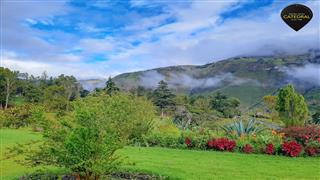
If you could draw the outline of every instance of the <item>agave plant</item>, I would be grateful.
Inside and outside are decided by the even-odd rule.
[[[222,126],[221,128],[228,133],[232,133],[232,132],[236,133],[237,136],[246,135],[256,134],[264,130],[266,128],[257,123],[257,121],[253,119],[252,119],[245,123],[241,120],[235,121],[232,123],[228,125]]]

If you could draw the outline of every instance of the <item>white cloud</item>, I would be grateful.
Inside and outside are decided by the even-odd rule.
[[[306,64],[306,65],[302,67],[286,68],[285,71],[288,75],[292,77],[315,85],[320,86],[320,65],[314,64]]]
[[[76,35],[57,30],[48,32],[31,28],[20,22],[32,24],[40,22],[44,24],[52,24],[53,16],[67,13],[71,9],[63,2],[50,2],[50,5],[39,2],[32,3],[12,2],[6,1],[5,5],[1,0],[4,11],[0,13],[4,20],[1,24],[1,30],[3,30],[3,40],[4,50],[14,51],[14,56],[5,55],[4,64],[12,68],[31,73],[39,73],[45,70],[53,75],[61,73],[71,73],[78,77],[105,77],[122,73],[174,65],[203,64],[235,56],[250,55],[267,55],[281,52],[282,53],[297,54],[306,52],[308,49],[320,47],[319,11],[320,1],[309,1],[305,3],[314,13],[314,17],[304,28],[297,32],[289,28],[280,18],[280,10],[289,3],[277,3],[254,12],[248,13],[246,17],[234,17],[221,23],[220,14],[225,11],[238,7],[240,1],[195,1],[191,3],[165,3],[164,12],[156,16],[149,17],[136,16],[136,20],[116,32],[107,36],[97,38]],[[73,22],[88,33],[98,33],[109,29],[109,27],[98,27],[92,22]],[[94,54],[102,54],[107,56],[106,61],[88,64],[84,61]],[[159,5],[144,1],[131,1],[132,7],[141,7],[154,8]],[[76,54],[66,54],[67,51],[79,50],[83,52]],[[171,23],[163,24],[168,18],[173,19]],[[137,46],[129,43],[136,41],[140,42]],[[100,4],[104,7],[108,7],[112,4]]]

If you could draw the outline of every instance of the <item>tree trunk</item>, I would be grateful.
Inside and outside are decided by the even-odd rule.
[[[7,109],[9,100],[10,90],[10,80],[8,79],[5,81],[7,82],[6,87],[6,98],[5,105],[5,109]]]
[[[161,108],[161,117],[162,119],[164,115],[163,108]]]

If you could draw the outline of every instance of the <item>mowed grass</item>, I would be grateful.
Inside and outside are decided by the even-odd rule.
[[[291,158],[279,156],[255,155],[209,151],[182,150],[151,147],[153,148],[126,147],[118,152],[125,157],[125,162],[121,169],[136,172],[150,173],[169,177],[171,179],[320,179],[320,158],[305,158],[301,157],[297,158]],[[26,130],[0,129],[1,151],[1,161],[0,165],[1,175],[0,180],[12,179],[16,179],[26,173],[34,171],[36,169],[29,169],[18,164],[12,159],[2,160],[5,148],[15,145],[15,143],[26,143],[35,140],[41,139],[40,134]],[[20,156],[18,159],[24,157]]]
[[[120,151],[122,154],[127,156],[129,162],[132,162],[132,165],[129,164],[124,167],[133,171],[150,173],[167,176],[171,179],[300,179],[320,179],[320,158],[305,158],[301,157],[297,158],[293,158],[278,156],[232,153],[211,151],[204,151],[184,150],[161,148],[148,148],[128,147]]]
[[[13,158],[7,159],[5,157],[6,148],[15,146],[17,143],[21,143],[21,144],[30,142],[34,140],[41,140],[41,137],[39,133],[32,132],[28,129],[21,129],[17,130],[13,129],[0,129],[0,149],[1,153],[0,158],[1,163],[0,164],[0,168],[1,180],[12,179],[16,179],[20,177],[21,175],[34,171],[35,169],[28,168],[17,163],[16,160],[19,160],[23,158],[22,156],[18,156]]]

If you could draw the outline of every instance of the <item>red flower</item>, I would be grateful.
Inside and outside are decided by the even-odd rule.
[[[320,152],[318,148],[314,147],[309,147],[305,148],[306,155],[307,154],[310,156],[314,156],[318,154]]]
[[[185,144],[189,147],[193,146],[192,145],[192,142],[190,138],[188,137],[186,138],[185,139]]]
[[[294,157],[298,156],[301,152],[302,150],[302,146],[296,142],[295,141],[292,141],[288,142],[284,142],[282,145],[282,150],[283,154],[287,155],[288,156]]]
[[[232,140],[230,140],[226,138],[218,138],[216,139],[210,140],[208,143],[208,147],[211,148],[213,148],[220,151],[231,151],[229,152],[233,151],[236,145],[236,142]]]
[[[296,141],[302,145],[305,146],[311,141],[315,141],[320,139],[320,128],[317,126],[308,126],[304,127],[291,127],[282,129],[281,132],[285,133],[285,137],[287,140],[291,139]]]
[[[214,144],[214,140],[209,140],[207,144],[209,148],[213,148]]]
[[[266,154],[270,154],[271,155],[275,153],[275,149],[274,145],[270,143],[271,144],[267,144],[265,151]]]
[[[248,154],[252,153],[254,150],[254,148],[249,144],[245,144],[245,146],[243,146],[242,151]]]

